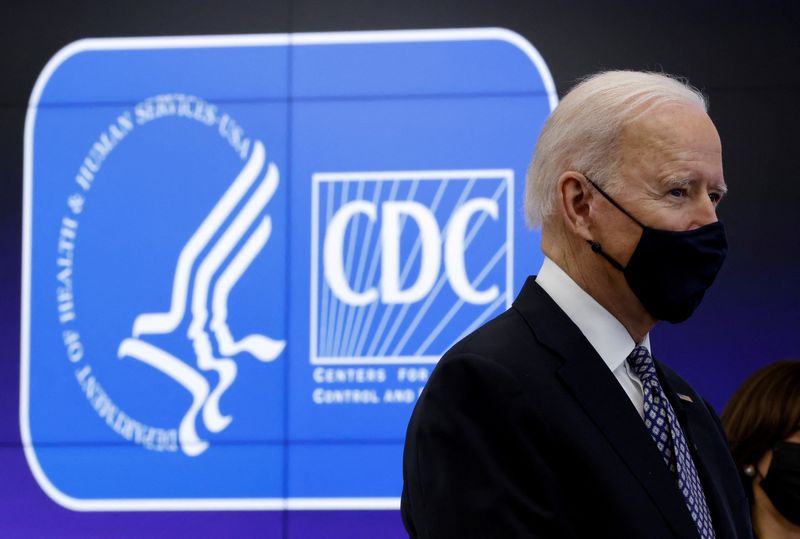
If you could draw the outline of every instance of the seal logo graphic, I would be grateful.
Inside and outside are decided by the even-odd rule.
[[[524,280],[539,265],[538,232],[525,229],[519,205],[535,133],[557,100],[546,63],[528,41],[503,28],[342,33],[91,39],[70,44],[48,63],[34,87],[26,120],[21,335],[20,424],[26,459],[40,487],[60,505],[80,511],[398,509],[403,435],[414,403],[440,356],[458,339],[506,309]]]
[[[272,233],[272,218],[265,210],[279,188],[280,176],[276,163],[267,161],[264,143],[241,136],[244,130],[229,115],[220,113],[218,107],[198,97],[184,94],[163,94],[146,99],[120,114],[97,139],[82,162],[75,179],[76,191],[66,199],[70,214],[62,220],[57,262],[58,306],[67,351],[76,368],[76,379],[95,410],[117,434],[146,448],[161,451],[174,451],[178,448],[187,456],[196,457],[208,449],[209,443],[198,434],[197,420],[209,434],[221,433],[233,420],[233,415],[222,413],[220,400],[236,381],[238,369],[234,357],[247,355],[265,363],[278,359],[287,342],[256,332],[235,340],[228,319],[231,293],[266,245]],[[216,129],[240,158],[247,157],[247,161],[179,252],[173,275],[169,311],[156,313],[144,312],[135,317],[130,336],[120,340],[117,357],[137,360],[171,379],[191,395],[191,400],[181,419],[177,430],[146,427],[132,418],[134,414],[120,408],[101,383],[92,362],[84,357],[81,333],[77,327],[77,304],[80,300],[74,289],[76,252],[86,216],[84,209],[96,185],[103,181],[104,163],[111,163],[127,141],[136,136],[134,132],[163,119],[177,119]],[[190,350],[171,351],[178,347],[175,339],[191,343]]]
[[[250,160],[181,251],[175,272],[170,310],[165,313],[146,313],[138,316],[133,325],[133,337],[121,341],[118,352],[120,357],[131,357],[150,365],[172,378],[192,394],[192,403],[181,422],[178,437],[182,451],[192,457],[206,450],[208,444],[198,437],[195,425],[197,415],[201,410],[204,425],[210,432],[220,432],[231,422],[232,416],[221,414],[219,402],[224,392],[234,383],[237,372],[236,363],[230,358],[245,351],[264,363],[275,360],[284,348],[285,342],[259,334],[250,335],[235,341],[227,322],[229,296],[232,289],[265,245],[272,231],[270,216],[263,217],[238,251],[232,255],[235,248],[271,199],[280,182],[277,167],[272,163],[265,167],[265,153],[262,143],[256,142]],[[218,376],[217,386],[210,390],[208,381],[198,371],[166,351],[143,340],[146,335],[166,335],[175,331],[186,313],[187,300],[191,297],[191,319],[187,335],[192,342],[199,370],[216,372]],[[200,255],[265,168],[266,172],[253,193],[207,254],[198,265],[193,279],[191,272]],[[208,329],[215,335],[220,357],[215,357]],[[218,277],[209,298],[212,280],[218,273]],[[193,282],[193,291],[189,292],[189,282]],[[209,300],[211,304],[211,319],[208,310]]]

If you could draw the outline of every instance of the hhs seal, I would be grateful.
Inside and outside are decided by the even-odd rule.
[[[228,322],[229,302],[232,291],[266,245],[272,232],[272,218],[264,211],[279,186],[279,172],[276,164],[267,162],[263,143],[244,137],[238,124],[227,114],[200,98],[182,94],[167,94],[149,98],[118,115],[92,146],[75,176],[75,192],[67,198],[67,211],[61,225],[56,261],[58,310],[68,356],[75,367],[77,382],[99,417],[121,437],[154,451],[181,451],[192,458],[207,450],[209,443],[198,434],[198,420],[209,434],[223,432],[233,420],[233,414],[222,413],[220,400],[237,380],[237,359],[246,355],[266,363],[279,357],[286,343],[258,333],[236,339]],[[165,134],[148,125],[166,118],[195,122],[216,130],[238,156],[248,160],[177,254],[167,311],[137,314],[132,325],[131,336],[120,340],[117,357],[138,360],[173,381],[190,394],[191,402],[186,406],[178,428],[154,428],[134,419],[137,413],[121,408],[101,383],[84,348],[76,307],[81,302],[72,281],[76,280],[76,246],[85,228],[103,226],[101,216],[92,222],[90,212],[83,211],[95,183],[104,182],[103,165],[126,139],[146,130],[140,137],[160,139]],[[140,280],[129,285],[144,295],[152,280]],[[190,178],[172,176],[166,180],[175,183],[185,182],[187,191],[191,189]],[[152,265],[170,263],[170,256],[149,260]],[[114,242],[124,246],[124,238]]]
[[[389,509],[400,507],[402,435],[415,400],[439,357],[451,344],[508,307],[525,277],[537,268],[541,257],[527,255],[538,242],[538,232],[525,230],[519,210],[531,143],[556,99],[550,75],[537,51],[517,34],[499,29],[85,40],[67,46],[48,63],[34,88],[26,121],[20,412],[22,440],[32,473],[45,492],[63,506],[76,510]]]

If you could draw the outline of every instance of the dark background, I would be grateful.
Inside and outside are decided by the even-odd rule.
[[[593,1],[543,2],[516,0],[477,1],[293,0],[213,2],[202,0],[116,2],[82,0],[64,3],[36,1],[4,3],[0,17],[0,177],[0,454],[0,535],[12,537],[268,536],[301,537],[401,537],[400,513],[381,511],[353,512],[75,513],[55,505],[36,485],[21,451],[18,418],[19,384],[19,316],[23,143],[24,117],[33,84],[47,61],[62,47],[78,38],[95,37],[304,32],[504,26],[521,34],[537,48],[548,64],[560,96],[581,76],[598,70],[619,68],[657,70],[684,76],[710,97],[710,114],[721,133],[726,180],[731,191],[719,212],[728,230],[730,253],[719,279],[696,315],[687,324],[658,326],[652,336],[655,353],[681,373],[721,412],[730,395],[749,373],[770,362],[800,355],[800,287],[797,270],[800,222],[800,184],[797,180],[800,108],[800,16],[795,2],[699,2]]]

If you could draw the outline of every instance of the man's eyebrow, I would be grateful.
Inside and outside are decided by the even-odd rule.
[[[678,177],[673,178],[667,178],[664,182],[669,188],[689,188],[698,181],[694,178]],[[711,190],[718,193],[723,196],[727,194],[728,189],[725,183],[719,183],[711,186]]]

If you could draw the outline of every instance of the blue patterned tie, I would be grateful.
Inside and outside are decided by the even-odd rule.
[[[674,411],[665,394],[658,379],[654,363],[647,349],[638,345],[627,359],[630,365],[638,376],[643,386],[644,406],[644,422],[659,450],[665,463],[677,481],[687,507],[702,539],[714,539],[715,535],[710,515],[701,484],[683,433]]]

